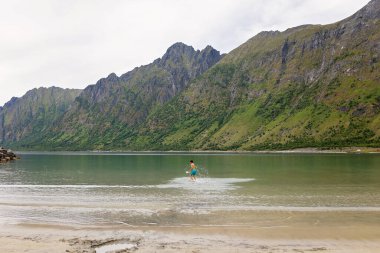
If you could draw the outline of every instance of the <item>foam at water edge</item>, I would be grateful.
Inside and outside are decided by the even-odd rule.
[[[256,179],[250,178],[245,179],[239,178],[198,178],[195,182],[190,180],[186,177],[182,177],[180,178],[175,178],[171,180],[166,184],[152,185],[34,185],[32,184],[0,185],[0,189],[3,188],[66,188],[81,189],[104,188],[118,188],[137,189],[160,188],[162,189],[167,188],[175,188],[197,190],[222,191],[235,189],[240,186],[235,185],[239,183],[250,182]]]
[[[189,178],[185,177],[176,178],[169,181],[168,183],[159,185],[156,187],[161,188],[178,188],[187,190],[208,191],[220,191],[233,190],[239,187],[235,184],[253,181],[256,179],[250,178],[245,179],[239,178],[199,178],[195,181],[191,181]]]

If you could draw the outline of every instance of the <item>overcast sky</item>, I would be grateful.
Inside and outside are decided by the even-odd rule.
[[[112,72],[120,75],[137,66],[147,64],[162,56],[170,45],[180,41],[199,49],[210,45],[225,54],[263,30],[283,30],[287,28],[304,24],[325,24],[338,21],[354,13],[366,4],[369,0],[5,0],[0,0],[0,106],[14,96],[22,96],[27,90],[37,87],[58,86],[68,88],[84,88]]]

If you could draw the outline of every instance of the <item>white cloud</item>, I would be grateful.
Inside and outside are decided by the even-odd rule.
[[[83,88],[114,71],[119,75],[128,71],[137,66],[149,63],[161,56],[171,44],[180,41],[199,49],[209,45],[223,52],[228,52],[241,44],[262,30],[280,30],[304,24],[317,23],[324,24],[334,22],[349,16],[366,4],[368,0],[246,0],[103,0],[0,0],[0,30],[1,34],[0,47],[0,106],[14,96],[22,96],[26,91],[35,87],[56,85],[61,87]]]

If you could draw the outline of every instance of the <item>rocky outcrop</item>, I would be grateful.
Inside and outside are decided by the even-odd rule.
[[[8,150],[2,147],[0,147],[0,163],[3,163],[18,159],[20,159],[13,151],[8,149]]]

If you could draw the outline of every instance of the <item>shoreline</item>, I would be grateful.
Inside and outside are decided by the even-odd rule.
[[[130,225],[126,223],[108,224],[71,225],[59,223],[38,223],[0,224],[0,252],[14,253],[25,252],[52,253],[50,252],[91,253],[110,252],[114,253],[131,252],[143,253],[160,252],[176,253],[180,252],[199,253],[228,253],[232,252],[247,253],[265,253],[274,252],[278,253],[315,252],[338,253],[377,253],[380,246],[380,221],[378,217],[380,212],[320,212],[258,211],[250,214],[245,213],[229,216],[228,222],[223,220],[215,221],[211,224],[200,223],[163,225]],[[233,217],[238,218],[245,217],[239,222],[232,222]],[[105,249],[116,248],[121,247],[120,250],[107,251]]]
[[[0,251],[9,253],[26,251],[43,253],[60,252],[78,253],[83,252],[93,253],[106,252],[138,252],[142,253],[155,252],[180,252],[213,253],[219,252],[223,253],[236,252],[277,252],[281,253],[290,252],[319,252],[342,253],[355,253],[359,252],[374,253],[380,248],[379,229],[375,226],[352,227],[348,226],[338,227],[325,226],[317,228],[286,227],[282,226],[254,228],[249,228],[238,226],[228,229],[216,227],[201,228],[197,227],[177,228],[132,228],[120,226],[102,227],[76,227],[29,225],[0,225]],[[372,234],[374,236],[355,236],[356,231],[366,231],[368,235]],[[122,247],[118,250],[112,251],[100,251],[115,247]],[[348,229],[351,236],[344,236]],[[322,236],[314,236],[317,234]]]
[[[347,147],[343,148],[336,148],[330,149],[326,148],[302,148],[287,150],[263,150],[255,151],[233,150],[228,151],[214,150],[202,150],[180,151],[168,150],[170,151],[136,151],[114,150],[109,151],[95,150],[90,150],[72,151],[68,150],[64,151],[42,151],[24,150],[14,151],[20,154],[58,154],[56,153],[64,154],[68,154],[72,155],[75,154],[79,155],[84,154],[100,154],[98,155],[107,154],[112,155],[135,154],[146,154],[144,155],[154,154],[158,155],[163,154],[208,154],[212,155],[223,154],[230,154],[234,155],[243,154],[380,154],[380,148],[364,147]]]

